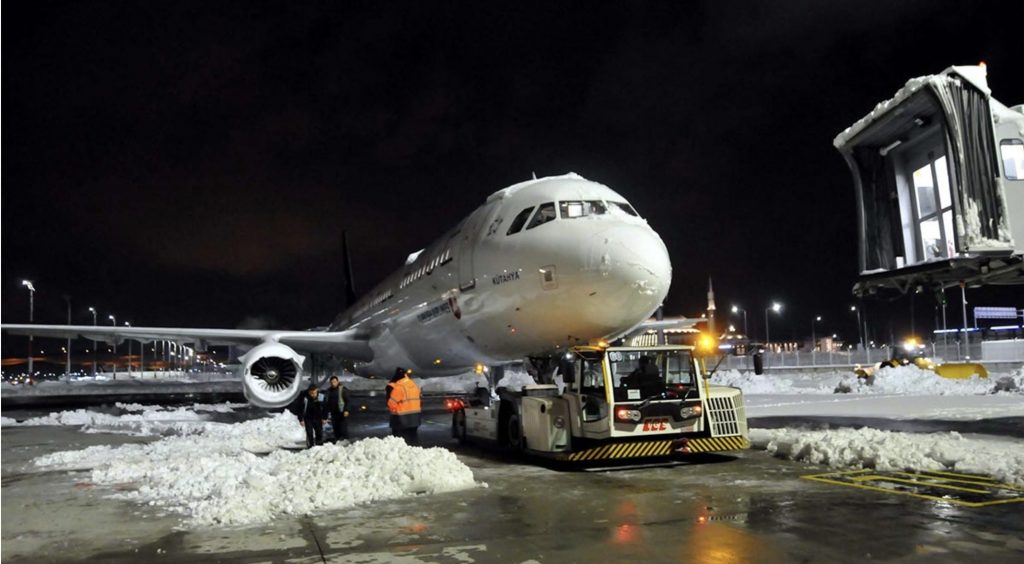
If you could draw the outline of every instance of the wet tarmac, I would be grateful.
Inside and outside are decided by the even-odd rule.
[[[268,524],[241,528],[180,529],[181,517],[106,496],[111,492],[90,486],[85,472],[39,472],[27,466],[34,457],[54,451],[151,440],[120,435],[85,434],[68,427],[3,428],[2,435],[2,558],[4,562],[88,561],[117,562],[237,561],[242,562],[560,562],[859,562],[867,560],[906,562],[965,561],[1020,562],[1024,557],[1024,502],[976,508],[807,481],[800,476],[829,471],[824,467],[775,459],[762,452],[748,451],[732,456],[705,456],[691,463],[649,468],[626,467],[600,472],[567,471],[513,458],[493,450],[456,446],[448,437],[448,419],[432,415],[421,429],[423,444],[450,447],[487,487],[447,494],[403,499],[302,518],[286,517]],[[385,434],[385,424],[377,417],[354,421],[350,430],[355,437]]]

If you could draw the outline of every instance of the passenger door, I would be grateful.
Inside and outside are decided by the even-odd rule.
[[[458,235],[458,258],[459,288],[462,293],[476,288],[475,261],[474,252],[481,238],[481,233],[486,220],[491,216],[497,207],[496,203],[488,203],[476,210],[465,221]]]

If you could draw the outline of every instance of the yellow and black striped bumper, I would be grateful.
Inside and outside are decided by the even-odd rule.
[[[750,442],[745,437],[739,436],[723,437],[644,441],[640,442],[621,442],[611,443],[563,455],[562,459],[569,461],[588,461],[635,458],[658,457],[676,453],[680,454],[740,450],[750,448]]]

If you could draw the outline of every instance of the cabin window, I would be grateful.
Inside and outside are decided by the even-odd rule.
[[[532,206],[523,210],[515,217],[508,230],[506,235],[511,235],[520,231],[526,223],[530,216],[530,215],[534,208]]]
[[[1004,175],[1007,180],[1024,180],[1024,140],[1018,139],[1008,139],[1000,142],[1000,150],[1004,168]]]
[[[590,215],[599,215],[607,213],[607,208],[603,201],[575,201],[573,202],[559,202],[559,206],[561,218],[566,219],[584,217]]]
[[[635,210],[630,204],[623,202],[609,202],[613,210],[618,210],[626,213],[631,216],[638,217],[638,214]]]
[[[912,173],[912,180],[914,191],[917,215],[916,221],[923,254],[923,261],[955,256],[952,201],[946,156],[942,156],[932,160]]]
[[[548,202],[538,206],[537,210],[526,229],[528,230],[556,219],[556,214],[554,202]]]

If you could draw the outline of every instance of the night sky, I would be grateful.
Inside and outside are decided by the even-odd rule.
[[[749,309],[754,334],[767,301],[775,298],[787,306],[772,336],[805,336],[814,315],[824,315],[824,330],[856,334],[849,308],[857,268],[854,195],[850,175],[831,139],[914,76],[985,60],[994,96],[1010,106],[1024,102],[1024,2],[929,2],[919,2],[455,2],[364,3],[154,2],[20,2],[8,4],[3,22],[2,321],[27,322],[26,277],[36,282],[36,322],[64,323],[64,294],[72,295],[75,323],[91,323],[88,305],[138,325],[302,328],[326,324],[343,307],[339,234],[348,229],[358,293],[370,287],[504,186],[537,176],[573,171],[622,193],[665,239],[675,270],[666,313],[697,315],[704,306],[707,278],[712,275],[721,310],[736,302]],[[902,327],[910,313],[906,299],[889,308],[875,303],[871,321]],[[974,305],[1024,305],[1016,292],[979,290]],[[933,319],[931,296],[918,296],[917,327]]]

